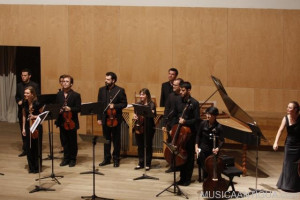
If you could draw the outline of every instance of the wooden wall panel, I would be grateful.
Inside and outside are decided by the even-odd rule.
[[[237,87],[269,88],[282,88],[282,83],[283,79],[281,75],[281,70],[283,66],[283,28],[282,11],[278,10],[237,9],[228,9],[228,86]]]
[[[143,83],[144,86],[148,83],[156,83],[156,87],[160,87],[161,82],[165,81],[161,77],[160,72],[165,73],[171,67],[172,57],[172,17],[170,8],[133,7],[121,7],[120,12],[120,75],[125,83]],[[160,96],[160,89],[149,88],[152,95]],[[138,92],[142,88],[136,88],[132,91],[128,88],[127,92],[129,97],[134,94],[134,92]]]
[[[295,89],[299,90],[300,86],[299,76],[300,62],[300,58],[299,54],[300,50],[300,11],[298,10],[294,10],[290,11],[283,11],[284,31],[283,42],[284,40],[284,66],[279,73],[283,75],[283,88],[288,89]]]

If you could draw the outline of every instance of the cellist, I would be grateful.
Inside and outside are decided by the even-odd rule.
[[[63,81],[62,86],[62,90],[57,93],[56,99],[56,103],[60,105],[61,107],[59,115],[56,124],[59,127],[61,136],[63,140],[64,156],[60,166],[64,166],[69,165],[69,167],[74,167],[76,164],[78,150],[77,137],[77,129],[79,129],[79,125],[78,114],[81,109],[81,98],[80,94],[71,89],[74,81],[70,75],[65,75]]]
[[[198,130],[196,137],[195,151],[197,152],[197,160],[199,171],[199,177],[198,181],[201,182],[201,169],[203,169],[203,177],[204,179],[208,176],[207,169],[205,169],[205,162],[206,158],[212,154],[213,154],[217,155],[224,142],[224,138],[221,133],[222,133],[222,125],[217,122],[216,118],[219,113],[217,108],[215,107],[210,107],[206,109],[206,116],[207,120],[202,121]],[[213,143],[212,134],[216,135],[216,148],[213,148]]]
[[[176,183],[179,185],[186,186],[190,185],[193,171],[194,164],[194,160],[195,148],[194,149],[195,142],[195,138],[197,127],[199,123],[200,119],[199,105],[198,101],[194,99],[191,95],[191,87],[192,87],[190,82],[182,82],[180,85],[180,97],[182,98],[177,98],[175,102],[174,109],[174,116],[172,119],[172,127],[177,124],[182,124],[180,125],[189,127],[191,131],[191,135],[186,143],[185,147],[187,152],[187,156],[185,164],[180,166],[180,180]],[[183,117],[182,114],[186,107]]]

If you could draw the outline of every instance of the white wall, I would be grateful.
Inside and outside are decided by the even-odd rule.
[[[156,6],[179,7],[209,7],[232,8],[252,8],[275,9],[300,9],[300,0],[0,0],[0,4],[26,4],[49,5],[98,5],[121,6]]]

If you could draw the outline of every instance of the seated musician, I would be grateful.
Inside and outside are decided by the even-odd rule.
[[[146,164],[146,171],[150,170],[152,158],[153,149],[152,147],[153,143],[153,139],[155,131],[155,124],[154,119],[153,117],[149,117],[145,118],[141,116],[134,114],[135,124],[133,131],[135,134],[136,141],[138,148],[138,154],[139,162],[135,169],[140,169],[144,168],[144,164]],[[140,96],[140,100],[137,104],[145,105],[150,107],[155,117],[156,113],[156,108],[155,103],[151,100],[151,96],[150,91],[146,88],[144,88],[139,91]],[[144,145],[146,145],[146,162],[144,159]],[[146,134],[146,144],[144,144],[144,134]],[[146,125],[146,127],[143,126]],[[143,131],[145,130],[146,132]]]
[[[217,108],[215,107],[210,107],[206,110],[206,114],[207,120],[202,121],[198,130],[196,137],[195,150],[197,154],[197,160],[199,172],[199,177],[198,181],[201,182],[201,167],[203,170],[203,178],[206,178],[208,174],[207,175],[207,171],[205,168],[205,162],[206,158],[212,154],[212,153],[217,155],[224,142],[224,138],[222,136],[222,125],[217,122],[216,118],[219,113]],[[215,134],[217,139],[216,144],[216,148],[213,148],[213,141],[212,134]]]

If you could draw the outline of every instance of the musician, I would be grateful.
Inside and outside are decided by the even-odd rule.
[[[163,125],[162,130],[166,132],[167,132],[167,137],[168,135],[167,142],[170,143],[172,139],[172,138],[169,132],[170,132],[171,128],[171,120],[174,113],[174,106],[177,98],[181,98],[180,93],[180,85],[183,81],[184,83],[183,79],[179,78],[176,78],[173,82],[173,92],[169,94],[169,95],[166,102],[165,107],[163,119]],[[171,166],[169,166],[171,167],[164,172],[168,173],[173,172],[173,170]]]
[[[36,130],[39,131],[32,134],[30,132],[30,127],[32,126],[33,122],[37,117],[40,113],[41,106],[37,100],[37,96],[34,87],[30,86],[29,86],[25,88],[24,93],[24,102],[22,103],[23,107],[22,112],[22,134],[26,139],[26,147],[28,166],[29,173],[38,173],[39,171],[39,156],[40,158],[40,166],[42,166],[42,152],[41,154],[42,148],[42,126],[40,125],[39,124]]]
[[[222,125],[217,122],[216,118],[219,113],[218,109],[215,107],[209,107],[206,111],[206,116],[207,120],[202,121],[198,130],[196,137],[195,150],[197,154],[197,160],[199,172],[199,177],[198,181],[201,182],[201,167],[203,170],[203,177],[206,178],[208,174],[207,175],[207,171],[205,168],[205,162],[206,158],[212,154],[212,153],[216,155],[217,155],[224,142],[224,139],[222,135]],[[216,139],[216,148],[213,148],[213,134],[217,136]]]
[[[284,160],[283,165],[282,172],[277,183],[278,188],[288,192],[300,192],[300,175],[298,171],[298,165],[297,161],[299,161],[300,157],[300,124],[299,107],[299,103],[295,101],[291,101],[287,107],[287,115],[283,117],[282,121],[276,136],[273,147],[275,151],[278,149],[278,141],[285,127],[287,131],[287,136],[285,141],[284,154]]]
[[[153,149],[152,150],[153,139],[155,131],[155,126],[154,117],[148,117],[144,118],[143,116],[139,116],[135,114],[134,114],[135,126],[134,128],[135,136],[138,148],[138,154],[139,162],[135,169],[139,169],[144,168],[144,145],[146,145],[146,171],[150,170],[151,166],[152,157]],[[149,90],[146,88],[144,88],[139,91],[140,97],[140,102],[137,103],[139,104],[149,106],[154,115],[155,117],[156,115],[156,107],[154,103],[151,99],[151,95]],[[144,144],[144,134],[146,134],[146,144]],[[143,132],[145,128],[146,132]]]
[[[102,102],[107,108],[105,113],[98,115],[97,119],[98,125],[102,125],[104,137],[109,141],[109,144],[104,144],[104,160],[98,165],[101,166],[107,165],[111,163],[111,158],[113,156],[114,167],[119,167],[120,163],[120,155],[121,131],[122,113],[122,109],[127,106],[127,99],[126,94],[124,89],[116,85],[117,79],[117,75],[113,72],[107,72],[105,80],[105,86],[100,88],[98,94],[98,102]],[[115,119],[112,120],[117,120],[117,125],[113,127],[109,124],[107,112],[110,108],[111,110],[115,109],[116,116],[111,116]],[[113,144],[114,149],[111,157],[111,140]]]
[[[173,88],[173,81],[177,78],[178,74],[178,70],[175,68],[170,68],[168,71],[168,81],[163,83],[161,87],[161,92],[160,103],[160,107],[165,107],[166,102],[168,97],[171,92],[172,94]]]
[[[26,87],[31,86],[35,89],[35,93],[38,95],[40,95],[39,85],[36,83],[30,80],[31,78],[31,70],[30,70],[26,68],[22,70],[21,74],[22,82],[18,83],[15,97],[16,102],[18,105],[18,115],[20,131],[22,139],[22,153],[17,156],[21,157],[26,155],[26,137],[23,136],[22,131],[23,127],[22,122],[23,122],[22,118],[23,116],[22,111],[24,95],[24,91]]]
[[[81,108],[81,95],[73,90],[72,88],[74,81],[73,77],[69,75],[65,75],[63,83],[63,89],[57,93],[56,101],[61,107],[61,108],[56,124],[59,128],[63,143],[64,152],[64,156],[60,166],[64,166],[69,165],[69,167],[74,167],[76,164],[78,150],[77,135],[77,129],[79,129],[79,125],[78,114]]]
[[[198,101],[191,97],[191,87],[192,87],[190,82],[184,82],[180,84],[180,94],[181,98],[176,99],[174,110],[174,116],[172,120],[172,126],[178,123],[191,129],[191,136],[187,142],[185,147],[187,152],[187,158],[185,164],[180,167],[180,180],[176,184],[186,186],[190,185],[193,171],[194,164],[194,160],[195,148],[194,149],[195,141],[195,137],[198,124],[200,120],[199,104]],[[185,106],[187,108],[183,116],[182,116]]]

